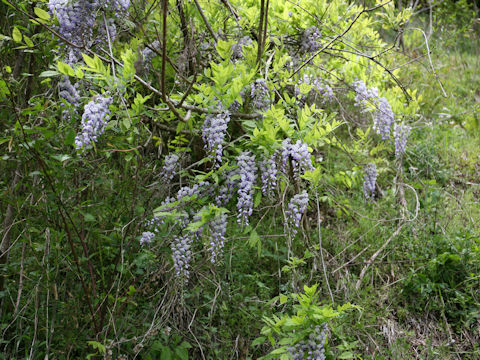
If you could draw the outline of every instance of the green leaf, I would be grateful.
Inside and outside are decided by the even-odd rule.
[[[79,79],[83,79],[84,75],[83,71],[80,69],[76,69],[75,72],[75,76]]]
[[[57,64],[58,71],[63,74],[70,76],[75,76],[75,71],[67,64],[60,61]]]
[[[71,156],[70,156],[66,154],[61,154],[63,155],[53,155],[52,158],[54,158],[56,160],[60,162],[63,162],[69,159],[71,159]]]
[[[60,73],[56,71],[48,70],[49,71],[44,71],[41,73],[40,73],[39,77],[43,78],[44,77],[51,77],[58,76]]]
[[[27,46],[30,47],[34,47],[34,43],[33,42],[28,36],[24,35],[24,40]]]
[[[338,355],[338,359],[354,359],[355,357],[355,356],[352,352],[348,351],[345,352],[343,352],[339,357]]]
[[[260,238],[258,234],[255,230],[252,230],[252,231],[249,238],[248,243],[251,247],[255,247],[258,243],[259,241],[260,243]]]
[[[121,56],[122,59],[124,63],[122,72],[123,76],[127,81],[133,79],[133,78],[135,74],[135,70],[134,63],[136,59],[136,55],[131,49],[127,49]]]
[[[170,348],[166,346],[163,346],[162,348],[162,352],[160,358],[160,360],[171,360],[173,359],[172,354],[172,352]]]
[[[286,352],[286,348],[285,347],[281,347],[277,349],[276,349],[269,354],[275,355],[284,354]]]
[[[95,63],[94,59],[83,53],[82,52],[82,56],[84,60],[84,61],[88,67],[93,68],[95,68]]]
[[[93,222],[95,221],[95,217],[91,214],[87,213],[84,213],[83,216],[84,216],[84,220],[87,222]]]
[[[180,345],[180,347],[187,349],[193,348],[192,347],[192,346],[189,342],[185,341],[183,341]]]
[[[12,37],[14,41],[19,43],[22,42],[22,35],[19,29],[15,26],[13,29],[12,33]]]
[[[35,7],[34,10],[34,12],[40,19],[45,20],[49,20],[50,18],[50,17],[49,13],[42,9],[41,8]]]
[[[72,131],[69,131],[65,137],[64,144],[68,146],[74,144],[75,137],[76,135],[75,131],[71,130]]]
[[[182,347],[179,347],[175,348],[175,353],[179,359],[180,358],[182,360],[188,360],[188,350],[186,348]]]
[[[126,130],[130,129],[131,125],[131,122],[127,115],[122,121],[122,125],[124,126]]]
[[[100,354],[104,355],[106,351],[106,347],[102,344],[96,341],[89,341],[86,343],[95,349],[98,350]]]
[[[262,195],[261,191],[257,191],[257,193],[255,195],[254,204],[254,208],[257,208],[261,202],[262,196]]]
[[[262,345],[265,341],[267,338],[262,336],[257,338],[251,343],[252,348],[254,346]]]
[[[133,285],[130,285],[128,289],[127,294],[131,296],[132,295],[136,293],[137,291]]]

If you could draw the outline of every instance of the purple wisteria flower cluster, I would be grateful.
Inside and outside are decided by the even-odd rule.
[[[373,199],[374,198],[375,188],[377,176],[377,169],[375,164],[374,163],[370,163],[366,166],[365,171],[363,187],[364,195],[367,200],[369,199]]]
[[[410,126],[402,124],[395,124],[394,129],[395,152],[396,157],[399,158],[403,155],[405,151],[406,145],[411,128]]]
[[[294,177],[298,179],[300,175],[307,171],[313,170],[313,167],[311,159],[311,155],[306,144],[299,140],[294,144],[291,143],[291,139],[287,138],[282,143],[281,155],[282,159],[282,170],[286,171],[287,164],[290,158],[292,163]]]
[[[93,31],[96,15],[96,11],[98,7],[98,2],[93,0],[78,0],[74,1],[66,0],[49,0],[48,7],[52,16],[57,16],[58,20],[58,25],[55,30],[66,40],[78,46],[87,45],[90,41]],[[66,62],[70,64],[75,63],[78,59],[80,53],[78,49],[74,47],[68,47]]]
[[[111,97],[98,96],[85,105],[81,123],[82,129],[80,133],[78,133],[75,139],[75,145],[77,150],[91,148],[98,138],[104,131],[109,118],[110,113],[109,106],[113,101]]]
[[[262,190],[265,195],[271,195],[276,187],[277,183],[277,176],[278,172],[276,158],[275,154],[267,158],[261,160],[259,165],[261,174],[262,186]]]
[[[376,111],[374,115],[374,120],[373,129],[380,135],[382,140],[389,140],[391,137],[391,130],[393,125],[395,145],[395,154],[398,159],[404,152],[409,133],[411,129],[409,126],[395,124],[395,118],[393,110],[388,100],[384,97],[379,97],[377,87],[368,88],[362,80],[352,82],[356,93],[355,104],[367,110],[367,103],[369,102],[376,107]]]
[[[390,137],[391,128],[394,122],[394,114],[391,106],[386,98],[382,97],[378,99],[377,106],[378,108],[376,113],[375,118],[373,129],[380,135],[382,140],[388,140]]]
[[[155,216],[151,219],[145,221],[145,226],[155,233],[156,233],[160,232],[161,228],[161,227],[165,222],[166,215],[161,215],[163,216]],[[163,201],[162,202],[160,208],[163,208],[163,212],[168,213],[172,211],[173,207],[169,206],[176,200],[174,198],[168,197]]]
[[[252,41],[250,37],[246,36],[240,39],[237,43],[233,45],[231,49],[232,51],[232,60],[239,60],[244,59],[243,46],[248,46],[252,44]]]
[[[145,47],[142,52],[141,54],[142,58],[142,63],[144,68],[143,71],[144,73],[148,73],[150,69],[151,65],[153,59],[157,54],[152,48],[156,50],[160,49],[160,41],[156,40],[149,46],[151,47]]]
[[[202,222],[202,212],[204,208],[199,212],[191,206],[196,204],[196,198],[201,197],[205,200],[209,199],[215,202],[218,207],[225,207],[233,197],[237,195],[237,223],[246,226],[253,211],[254,201],[254,190],[257,180],[257,170],[261,171],[261,183],[263,193],[267,196],[274,192],[277,186],[279,170],[286,171],[287,163],[291,165],[294,176],[299,177],[304,171],[314,169],[307,145],[300,140],[293,144],[291,139],[286,139],[283,143],[283,148],[278,150],[272,155],[263,157],[257,161],[256,157],[251,151],[244,151],[235,158],[236,166],[225,171],[222,175],[224,182],[217,184],[205,181],[181,187],[174,198],[167,198],[158,209],[157,216],[145,223],[148,229],[142,237],[141,243],[145,244],[149,242],[153,234],[164,231],[162,227],[171,214],[175,221],[175,225],[183,235],[175,237],[172,243],[172,253],[177,275],[187,277],[192,245],[194,240],[206,235],[209,242],[210,262],[215,263],[222,254],[226,239],[227,214],[223,213],[206,223]],[[286,212],[285,226],[291,234],[295,235],[308,205],[308,193],[305,191],[292,197]],[[166,157],[162,172],[163,176],[167,179],[172,179],[177,170],[178,157],[175,153]],[[281,160],[284,165],[283,169],[279,168]]]
[[[161,227],[165,224],[168,215],[179,209],[185,209],[189,210],[189,198],[196,196],[197,197],[201,197],[213,193],[215,190],[208,181],[202,181],[191,186],[183,186],[178,191],[175,198],[171,197],[168,197],[163,201],[158,209],[164,214],[157,216],[155,216],[151,219],[145,221],[145,226],[152,232],[157,233],[161,231]],[[190,222],[188,211],[179,214],[178,218],[176,219],[176,223],[184,229],[188,224],[199,220],[199,218],[194,215]]]
[[[143,232],[140,241],[140,245],[142,246],[150,244],[153,240],[155,236],[155,234],[151,232]]]
[[[237,158],[238,169],[237,170],[240,177],[238,187],[238,200],[237,204],[238,214],[238,223],[241,224],[248,225],[248,219],[251,215],[253,211],[253,197],[254,191],[253,187],[255,183],[257,167],[255,161],[255,155],[254,155],[248,151],[241,153]]]
[[[227,227],[227,213],[223,213],[219,216],[218,216],[209,223],[210,229],[210,244],[211,262],[215,263],[222,254],[226,239],[225,235]]]
[[[80,51],[78,47],[84,46],[89,47],[100,42],[99,40],[95,41],[92,40],[93,31],[96,23],[96,17],[99,9],[103,7],[105,9],[113,12],[116,19],[125,15],[130,4],[130,0],[49,0],[47,6],[52,16],[56,16],[58,20],[58,25],[55,29],[63,39],[76,46],[66,45],[67,51],[65,61],[69,64],[76,63],[80,57]],[[108,39],[106,31],[107,26],[111,42],[116,38],[117,32],[114,19],[107,19],[106,25],[102,20],[99,30],[99,39]]]
[[[229,111],[224,111],[218,114],[211,114],[207,115],[203,124],[202,129],[202,137],[205,144],[205,148],[208,153],[212,155],[214,162],[217,167],[221,164],[222,160],[223,150],[223,144],[224,146],[229,120],[230,122],[230,115]]]
[[[189,273],[190,264],[192,257],[192,249],[193,237],[189,234],[185,234],[187,235],[175,236],[171,244],[172,256],[177,277],[183,277],[186,279],[188,279],[190,272]]]
[[[80,96],[78,92],[78,84],[72,85],[70,80],[68,76],[63,76],[59,83],[59,96],[64,99],[69,103],[73,105],[77,105],[80,99]]]
[[[309,53],[317,51],[321,48],[321,33],[320,31],[317,27],[314,26],[307,28],[302,35],[301,42],[301,51],[305,53]]]
[[[325,352],[326,330],[326,326],[316,326],[313,332],[309,335],[308,339],[301,340],[301,341],[294,345],[287,348],[287,350],[293,360],[326,360]]]
[[[165,180],[169,181],[172,180],[177,173],[180,165],[179,161],[180,159],[178,155],[176,154],[170,154],[166,156],[165,155],[164,164],[161,171],[161,177]]]
[[[260,110],[264,110],[268,109],[271,103],[270,95],[269,93],[269,89],[266,82],[264,78],[260,78],[255,80],[255,81],[251,86],[250,97],[251,95],[252,103],[254,108]]]
[[[308,194],[305,190],[301,193],[296,195],[291,199],[285,212],[286,218],[286,226],[287,230],[291,233],[292,237],[296,235],[300,224],[301,219],[307,208],[309,200]]]
[[[366,109],[369,102],[376,104],[378,97],[378,88],[374,87],[368,88],[363,80],[353,81],[352,85],[356,94],[355,99],[355,105],[360,107]]]
[[[75,108],[79,105],[80,97],[78,90],[78,83],[72,85],[68,76],[63,76],[59,83],[59,96]],[[70,120],[71,118],[71,114],[67,108],[65,108],[64,104],[60,104],[63,109],[62,114],[64,118]]]
[[[319,78],[311,76],[313,75],[304,74],[302,79],[303,83],[308,85],[312,85],[312,88],[308,94],[304,94],[300,91],[300,87],[295,87],[295,96],[300,99],[302,106],[306,102],[307,98],[312,95],[319,94],[321,98],[322,103],[333,100],[334,98],[334,93],[332,87]]]
[[[237,176],[238,169],[229,169],[225,174],[225,179],[226,179],[224,183],[218,187],[217,191],[216,200],[216,205],[220,207],[227,205],[233,197],[236,189],[238,186],[238,182],[236,178]]]
[[[130,0],[105,0],[105,5],[109,6],[111,9],[117,13],[122,14],[124,14],[127,10],[130,4]]]
[[[191,187],[187,186],[182,187],[177,193],[177,199],[179,202],[183,200],[184,200],[185,197],[191,197],[195,196],[200,197],[204,195],[207,190],[207,192],[209,191],[210,183],[206,181],[202,181],[200,182],[192,185]]]
[[[233,113],[237,112],[240,109],[241,105],[237,100],[233,100],[235,101],[229,106],[228,111],[230,114]]]

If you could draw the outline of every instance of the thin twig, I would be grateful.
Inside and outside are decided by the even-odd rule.
[[[162,45],[162,59],[161,76],[161,80],[160,82],[161,86],[162,98],[165,103],[167,102],[165,87],[165,80],[166,58],[166,49],[167,43],[166,45],[167,27],[167,16],[168,4],[168,0],[163,0],[163,22]]]
[[[14,314],[17,314],[18,309],[20,302],[22,292],[23,288],[23,277],[24,267],[25,253],[26,243],[24,242],[22,249],[21,261],[20,265],[19,282],[17,294],[17,297],[15,305]]]
[[[263,50],[263,24],[264,20],[265,4],[265,0],[261,0],[260,11],[260,15],[258,31],[257,50],[257,64],[261,63],[260,62]]]
[[[321,227],[321,222],[320,209],[318,196],[318,192],[316,189],[315,193],[316,195],[317,215],[318,231],[319,243],[320,253],[322,264],[323,271],[326,283],[332,303],[333,305],[334,303],[334,299],[329,282],[327,274],[326,267],[323,254],[322,238]]]
[[[336,36],[320,49],[313,54],[292,73],[289,78],[291,78],[307,65],[318,55],[326,49],[333,43],[338,39],[342,37],[349,31],[350,31],[353,26],[363,13],[373,11],[386,5],[392,1],[391,0],[384,3],[380,4],[371,8],[365,9],[365,8],[360,12],[357,15],[342,33]]]
[[[360,288],[362,281],[367,271],[370,266],[384,249],[385,249],[392,240],[398,235],[405,224],[405,222],[402,222],[395,231],[385,242],[370,258],[366,263],[366,264],[362,269],[358,280],[355,287],[357,291]]]
[[[425,40],[425,44],[427,49],[427,53],[430,65],[435,78],[437,81],[441,89],[444,96],[445,97],[447,98],[448,96],[445,91],[441,83],[433,65],[432,60],[430,54],[431,53],[430,50],[428,42],[428,39],[425,33],[422,29],[416,28],[412,28],[412,30],[416,30],[420,31],[423,35]]]
[[[411,96],[410,96],[405,88],[398,78],[393,74],[392,70],[389,69],[380,62],[380,61],[374,58],[378,56],[381,54],[374,55],[370,55],[360,52],[353,51],[345,49],[331,48],[329,48],[329,50],[345,52],[353,54],[359,56],[364,57],[368,59],[376,64],[386,71],[389,75],[395,82],[397,85],[402,91],[407,101],[412,101]],[[335,54],[330,54],[333,55]]]
[[[207,19],[200,5],[197,0],[194,0],[194,1],[199,12],[208,30],[212,36],[216,44],[218,42],[218,38]]]

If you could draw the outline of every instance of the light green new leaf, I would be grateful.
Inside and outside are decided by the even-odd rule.
[[[50,17],[49,13],[42,9],[41,8],[35,7],[34,10],[34,12],[40,19],[45,20],[49,20],[50,18]]]
[[[15,26],[13,29],[12,33],[12,37],[14,41],[19,43],[22,42],[22,35],[19,29]]]

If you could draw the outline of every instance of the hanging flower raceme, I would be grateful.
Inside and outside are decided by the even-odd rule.
[[[209,182],[205,181],[200,182],[192,185],[191,187],[187,186],[182,187],[177,193],[177,199],[178,201],[182,201],[185,197],[191,197],[195,196],[200,197],[204,195],[205,193],[209,191],[209,186],[211,190],[212,189]]]
[[[78,92],[78,87],[77,83],[75,86],[72,85],[68,76],[63,76],[59,83],[59,96],[64,99],[69,103],[73,105],[77,105],[80,99],[80,96]]]
[[[285,212],[286,218],[286,226],[287,230],[291,233],[292,237],[296,235],[300,224],[301,219],[307,208],[309,199],[308,194],[305,190],[301,193],[296,195],[291,199]]]
[[[155,234],[151,232],[143,232],[140,240],[140,244],[141,246],[150,244],[154,238],[155,236]]]
[[[141,54],[142,58],[143,69],[141,69],[144,74],[148,74],[149,73],[153,58],[157,55],[157,52],[151,49],[159,50],[160,48],[160,41],[156,40],[149,46],[151,47],[145,47],[142,52]]]
[[[370,102],[375,105],[378,99],[378,88],[374,87],[368,88],[363,80],[353,81],[352,85],[356,94],[355,99],[355,105],[360,107],[364,109],[364,110],[368,108],[367,104]]]
[[[241,153],[237,158],[238,167],[237,172],[240,178],[239,183],[237,208],[238,210],[238,223],[248,225],[248,219],[251,215],[253,211],[253,197],[254,191],[253,187],[256,179],[256,174],[257,168],[255,162],[255,156],[248,151]]]
[[[206,116],[202,129],[202,137],[204,141],[207,152],[212,155],[214,161],[217,167],[221,164],[222,160],[223,150],[223,144],[224,146],[229,120],[230,122],[230,114],[227,110],[218,114],[210,114]]]
[[[271,195],[277,184],[277,176],[278,172],[275,153],[267,159],[263,159],[260,163],[260,168],[262,183],[262,190],[265,195]]]
[[[321,47],[321,42],[320,44],[321,37],[321,33],[320,31],[317,27],[314,26],[307,28],[302,35],[301,42],[301,51],[305,53],[309,53],[314,52],[320,49]]]
[[[325,334],[326,330],[326,326],[316,326],[313,332],[309,336],[308,338],[300,341],[294,345],[287,348],[287,350],[293,360],[325,360],[325,342],[326,338]]]
[[[411,128],[411,127],[406,125],[400,124],[395,124],[394,129],[395,152],[396,157],[399,158],[402,156],[405,151],[406,145]]]
[[[227,215],[228,214],[224,213],[212,220],[209,225],[210,227],[210,244],[211,262],[215,263],[222,254],[226,239],[225,235],[227,227]]]
[[[216,199],[216,205],[220,207],[226,206],[233,197],[235,189],[238,185],[238,181],[234,178],[236,177],[238,168],[234,170],[230,170],[226,172],[225,176],[226,180],[224,184],[220,185],[218,188]]]
[[[251,92],[250,97],[251,95],[252,103],[254,108],[260,110],[264,110],[268,109],[271,103],[269,91],[266,81],[262,78],[254,80],[256,81],[251,85]]]
[[[376,180],[377,178],[377,169],[375,164],[374,163],[370,163],[366,166],[365,171],[363,187],[364,195],[367,200],[369,199],[373,199],[374,197]]]
[[[365,110],[369,108],[366,104],[370,103],[376,107],[373,129],[380,135],[382,140],[387,140],[390,138],[391,128],[394,123],[394,112],[388,100],[384,97],[379,97],[378,88],[375,87],[367,88],[366,84],[361,80],[353,82],[353,86],[356,93],[355,100],[355,104],[361,107]]]
[[[286,171],[289,159],[291,159],[292,163],[294,177],[297,178],[305,172],[313,170],[313,167],[311,159],[311,155],[306,144],[299,140],[293,145],[288,137],[282,143],[281,155],[282,159],[282,171]]]
[[[75,145],[77,150],[91,148],[98,138],[104,131],[109,118],[110,113],[109,106],[113,101],[111,97],[98,96],[85,105],[81,123],[82,129],[75,139]]]
[[[304,74],[302,79],[300,81],[300,85],[294,88],[295,93],[296,97],[300,99],[300,104],[304,105],[306,101],[308,96],[318,94],[321,96],[321,102],[324,103],[333,100],[334,96],[334,93],[332,88],[322,80],[319,78],[311,76],[313,75]],[[312,89],[310,90],[308,94],[303,94],[300,89],[301,82],[308,85],[312,85]]]
[[[390,137],[391,128],[394,122],[394,114],[391,106],[386,98],[383,97],[378,100],[378,105],[377,103],[378,108],[376,113],[375,118],[373,129],[380,135],[382,140],[388,140]]]
[[[161,177],[166,180],[168,181],[172,180],[177,173],[179,166],[179,156],[176,154],[170,154],[165,157],[164,161],[164,165],[162,168],[161,173]]]
[[[171,245],[172,255],[175,270],[178,277],[183,277],[188,279],[190,272],[189,273],[190,264],[192,257],[192,251],[191,249],[193,241],[193,237],[189,234],[179,236],[175,236],[172,241]]]
[[[96,15],[96,11],[98,7],[98,2],[91,0],[78,0],[74,1],[66,0],[49,0],[48,7],[52,16],[57,16],[58,20],[58,25],[56,29],[60,36],[69,42],[78,46],[88,45],[92,36]],[[65,61],[70,64],[76,62],[80,54],[79,49],[75,47],[68,46],[68,53]]]

